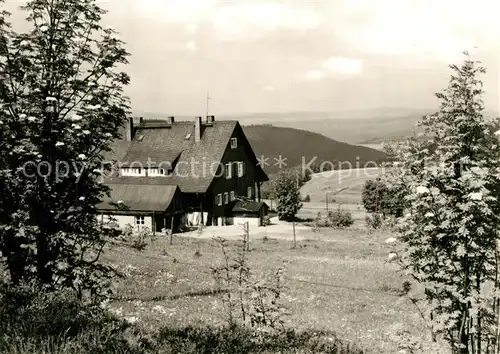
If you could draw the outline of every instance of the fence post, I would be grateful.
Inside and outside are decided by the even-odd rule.
[[[295,218],[293,221],[293,238],[294,244],[293,248],[296,248],[296,237],[295,222]]]
[[[175,214],[171,215],[171,219],[170,232],[170,237],[169,242],[171,246],[173,243],[173,235],[174,219],[174,215]]]
[[[247,251],[251,250],[250,249],[250,239],[249,228],[249,224],[248,220],[245,224],[245,233],[246,241]]]

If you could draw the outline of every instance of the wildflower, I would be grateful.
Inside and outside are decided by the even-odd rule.
[[[59,142],[56,142],[55,146],[57,147],[66,145],[62,142],[58,141]]]
[[[396,242],[397,241],[396,238],[392,237],[388,238],[385,241],[386,244],[392,244]]]
[[[483,196],[481,192],[478,192],[474,193],[470,193],[468,196],[471,200],[478,201],[482,200]]]
[[[55,102],[58,100],[54,97],[46,97],[46,101],[49,102]]]
[[[157,305],[153,307],[153,310],[161,313],[164,314],[166,313],[166,311],[163,306],[159,305]]]
[[[85,200],[85,196],[84,198],[83,196],[79,198],[80,201],[84,201]]]
[[[83,132],[85,135],[89,135],[90,133],[90,131],[88,130],[83,130]]]
[[[37,121],[36,120],[36,117],[30,116],[29,118],[28,116],[28,121],[33,122]]]
[[[27,117],[26,114],[21,114],[20,113],[19,118],[24,119]]]
[[[426,217],[430,218],[435,216],[433,213],[429,212],[425,214],[425,218]]]
[[[84,154],[80,154],[79,153],[78,158],[82,160],[86,159],[86,155]]]
[[[418,186],[416,189],[417,194],[425,194],[429,192],[429,189],[427,187],[423,186]]]
[[[399,257],[398,256],[396,253],[392,252],[390,253],[389,253],[388,257],[388,261],[390,262],[395,260]]]
[[[138,322],[140,320],[135,316],[129,316],[125,318],[126,321],[131,324]]]

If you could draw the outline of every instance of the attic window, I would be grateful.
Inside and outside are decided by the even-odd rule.
[[[137,138],[138,141],[142,141],[144,137],[144,135],[139,135]]]
[[[232,149],[237,148],[237,138],[231,138],[231,143],[230,141],[231,147]]]
[[[190,139],[191,135],[191,133],[187,133],[189,134],[186,134],[185,139],[186,140]]]

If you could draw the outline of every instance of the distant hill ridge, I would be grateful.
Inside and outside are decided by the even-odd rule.
[[[418,109],[399,107],[390,107],[370,110],[356,110],[332,112],[270,112],[217,115],[216,120],[237,120],[243,125],[260,124],[272,124],[272,126],[293,128],[318,133],[329,138],[351,144],[377,144],[413,135],[416,123],[425,115],[435,112],[438,108]],[[165,118],[169,115],[161,114],[136,112],[135,115],[147,118]],[[499,112],[485,111],[485,117],[499,117]],[[193,120],[194,116],[176,116],[177,120]]]

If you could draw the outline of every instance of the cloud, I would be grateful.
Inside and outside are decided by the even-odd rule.
[[[207,14],[211,12],[217,2],[213,0],[139,0],[110,0],[117,3],[120,2],[120,7],[124,7],[133,8],[141,17],[145,17],[163,22],[176,23],[196,23],[203,20]]]
[[[260,38],[270,32],[281,30],[304,30],[316,28],[320,25],[321,20],[319,15],[311,9],[303,7],[294,6],[284,3],[273,3],[258,2],[254,3],[244,3],[220,7],[211,17],[211,22],[218,40],[229,41],[235,41],[239,40]]]
[[[363,61],[358,59],[353,59],[342,57],[330,57],[323,63],[323,67],[325,71],[333,75],[358,75],[362,73],[363,67]]]
[[[335,18],[331,22],[336,34],[345,42],[350,44],[358,50],[364,53],[415,57],[420,59],[452,61],[459,57],[463,50],[469,50],[475,46],[490,45],[500,40],[500,28],[494,14],[499,12],[500,7],[497,3],[486,0],[480,0],[472,6],[464,0],[442,0],[438,1],[422,0],[417,1],[381,0],[376,2],[368,0],[353,0],[340,4],[332,5],[328,10]]]
[[[184,26],[186,31],[191,34],[195,34],[198,30],[198,24],[194,23],[189,23]]]
[[[353,76],[361,74],[363,69],[363,61],[359,59],[352,59],[344,57],[331,57],[321,62],[318,69],[314,69],[310,70],[305,74],[304,79],[311,81],[318,81],[328,77],[349,76]]]
[[[197,49],[197,45],[195,41],[191,40],[186,43],[185,48],[189,51],[196,51]]]
[[[325,77],[325,73],[319,70],[310,70],[305,74],[304,78],[307,80],[313,81],[317,81],[321,80]]]

